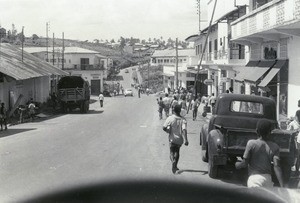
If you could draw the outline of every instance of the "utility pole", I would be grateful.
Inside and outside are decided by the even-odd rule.
[[[148,62],[148,89],[150,87],[149,84],[149,74],[150,62]]]
[[[21,37],[22,43],[22,61],[23,63],[23,59],[24,47],[24,37],[25,39],[24,34],[24,25],[22,28],[22,39]]]
[[[64,48],[65,50],[64,43],[64,31],[62,34],[62,41],[63,39],[62,44],[62,70],[64,70]]]
[[[175,58],[176,62],[176,88],[179,89],[178,73],[178,38],[176,38],[176,46],[175,44],[176,48],[176,60]]]
[[[217,0],[215,0],[214,6],[212,14],[209,25],[205,41],[203,50],[201,56],[201,58],[198,64],[197,72],[195,81],[194,86],[195,96],[197,97],[196,85],[198,81],[199,77],[200,68],[202,63],[203,57],[205,53],[207,45],[209,35],[211,31],[211,27],[214,15],[217,2]]]
[[[54,45],[54,32],[53,34],[53,48],[52,55],[53,57],[52,58],[53,62],[52,63],[54,67],[55,54]]]
[[[48,21],[46,24],[46,61],[49,62],[48,51],[48,45],[49,47],[48,42],[48,38],[49,40],[48,35],[49,27],[50,23]]]
[[[201,15],[200,4],[200,0],[196,0],[197,4],[197,12],[199,19],[199,33],[201,33]]]

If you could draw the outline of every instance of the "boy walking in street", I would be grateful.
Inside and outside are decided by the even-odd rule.
[[[158,108],[159,116],[160,121],[162,118],[162,113],[164,108],[164,104],[162,100],[162,98],[161,96],[158,100],[157,98],[157,101],[159,109]]]
[[[100,107],[102,108],[103,107],[104,97],[102,93],[100,93],[99,96]]]
[[[176,105],[174,108],[174,114],[168,117],[163,126],[163,130],[169,134],[170,155],[171,163],[172,161],[172,170],[173,174],[174,174],[179,170],[177,166],[179,160],[179,156],[180,148],[184,142],[187,147],[189,143],[187,137],[187,120],[180,116],[181,109],[181,105]]]
[[[272,128],[272,124],[267,120],[259,120],[257,124],[257,133],[259,138],[255,140],[249,140],[246,147],[243,157],[244,158],[242,162],[236,162],[236,168],[239,169],[248,167],[249,179],[248,177],[247,186],[250,187],[273,187],[272,176],[271,178],[272,170],[272,161],[275,174],[278,180],[281,187],[283,186],[283,182],[282,171],[280,166],[279,147],[276,143],[268,140],[268,136],[270,135]]]

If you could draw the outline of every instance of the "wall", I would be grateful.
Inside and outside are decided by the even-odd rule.
[[[19,81],[13,80],[8,82],[6,79],[4,83],[0,83],[0,88],[1,92],[0,97],[1,102],[5,103],[8,108],[9,106],[9,100],[11,104],[11,107],[17,100],[20,94],[24,96],[21,102],[21,104],[25,104],[32,98],[36,101],[41,103],[46,102],[50,92],[50,79],[47,75],[42,77],[29,79],[25,80],[21,80]],[[9,96],[11,93],[11,97]]]
[[[300,63],[300,59],[299,55],[300,51],[300,37],[298,37],[294,36],[288,40],[288,46],[287,46],[289,62],[289,71],[288,98],[288,116],[294,116],[296,111],[297,109],[298,111],[297,103],[300,98],[300,67],[299,69]]]
[[[95,54],[88,54],[72,53],[73,54],[66,53],[65,56],[66,61],[65,68],[68,69],[73,69],[75,64],[76,65],[77,65],[81,63],[81,58],[89,58],[89,64],[93,65],[94,63],[95,58]]]
[[[236,9],[238,7],[235,7],[234,2],[235,4],[235,0],[218,0],[217,3],[215,11],[214,18],[213,22],[214,22],[219,19],[226,14]],[[207,10],[208,15],[207,17],[210,21],[212,13],[215,1],[216,0],[207,0]],[[240,6],[249,4],[249,0],[236,0],[237,4],[238,5]]]

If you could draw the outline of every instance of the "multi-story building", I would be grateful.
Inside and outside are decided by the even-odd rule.
[[[249,0],[249,12],[231,23],[232,33],[232,38],[233,42],[244,44],[249,46],[250,60],[244,70],[237,77],[245,83],[245,92],[250,94],[250,90],[260,91],[262,95],[269,96],[275,99],[277,103],[277,113],[281,120],[288,116],[294,116],[297,109],[298,100],[300,99],[300,72],[298,67],[300,63],[300,58],[298,54],[300,51],[300,0],[270,0],[266,1],[256,0]]]
[[[107,76],[106,70],[113,65],[113,60],[105,56],[100,55],[100,53],[95,51],[85,49],[77,47],[66,47],[63,53],[61,47],[54,47],[54,49],[49,47],[48,50],[48,55],[47,52],[46,47],[26,47],[25,50],[30,53],[46,61],[47,61],[55,66],[68,72],[72,75],[80,76],[84,79],[89,82],[90,86],[91,94],[98,95],[103,89],[103,80],[105,80]]]
[[[163,77],[164,75],[163,83],[165,90],[172,90],[177,89],[176,82],[177,81],[176,76],[177,76],[176,71],[176,49],[166,49],[164,50],[155,50],[151,58],[151,66],[163,66]],[[178,52],[178,88],[183,88],[190,89],[194,86],[195,80],[196,70],[194,65],[191,64],[196,64],[195,51],[194,49],[179,49]],[[202,86],[199,84],[199,89]]]
[[[199,77],[201,77],[200,81],[204,79],[204,84],[207,85],[207,94],[210,95],[213,93],[216,95],[226,92],[230,87],[234,87],[234,79],[239,67],[244,66],[248,60],[247,53],[247,47],[243,44],[231,41],[232,37],[230,25],[231,22],[246,14],[247,5],[247,1],[243,0],[238,1],[234,0],[228,0],[224,1],[218,1],[217,4],[213,21],[207,41],[206,48],[205,45],[206,37],[209,30],[208,26],[201,30],[200,34],[190,36],[185,40],[194,42],[197,61],[193,66],[198,66],[201,60],[201,73]],[[211,0],[207,0],[207,16],[209,20],[212,14],[214,3],[216,1]]]

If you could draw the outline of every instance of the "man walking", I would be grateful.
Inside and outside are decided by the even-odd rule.
[[[197,97],[196,96],[192,102],[192,106],[193,116],[193,121],[195,121],[197,117],[198,109],[199,105],[200,105],[199,101]]]
[[[157,98],[158,107],[159,117],[160,121],[162,118],[162,113],[164,108],[164,104],[162,100],[162,98],[161,96],[158,100]]]
[[[168,93],[166,93],[164,99],[163,97],[164,110],[167,118],[169,115],[169,111],[171,104],[171,98],[169,98]]]
[[[7,111],[5,107],[4,103],[1,103],[0,112],[0,117],[1,127],[1,131],[3,130],[3,126],[6,131],[7,129]]]
[[[179,156],[180,148],[184,142],[187,147],[189,143],[187,137],[187,120],[180,116],[181,109],[181,105],[176,105],[174,108],[174,114],[168,117],[163,126],[163,130],[169,134],[170,157],[172,164],[172,170],[173,174],[174,174],[179,170],[177,166],[179,160]]]
[[[273,187],[273,184],[271,176],[272,170],[272,161],[275,174],[278,180],[281,187],[283,186],[283,182],[282,171],[280,165],[279,150],[279,146],[275,143],[267,139],[270,134],[272,129],[272,124],[267,120],[263,119],[258,121],[257,126],[257,133],[259,138],[255,140],[249,140],[246,147],[243,157],[243,162],[236,162],[236,168],[239,169],[248,167],[248,171],[249,177],[247,183],[247,187]]]
[[[102,93],[100,93],[99,96],[100,107],[102,108],[103,107],[104,97]]]

